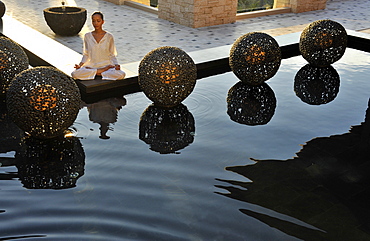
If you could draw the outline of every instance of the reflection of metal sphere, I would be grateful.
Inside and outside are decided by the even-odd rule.
[[[261,84],[275,75],[279,68],[281,61],[281,52],[278,44],[274,38],[267,34],[258,32],[252,32],[239,37],[234,43],[230,51],[230,56],[229,58],[230,66],[235,75],[243,82],[253,85],[257,85]]]
[[[339,91],[340,82],[340,78],[336,70],[332,66],[324,67],[315,67],[309,64],[307,64],[298,71],[295,77],[294,86],[294,90],[297,96],[304,102],[312,105],[316,105],[325,104],[330,102],[335,99]]]
[[[44,140],[37,139],[30,137],[29,138],[25,138],[21,144],[22,147],[20,152],[16,154],[18,173],[21,180],[25,188],[34,189],[62,189],[75,187],[78,178],[84,175],[85,155],[83,148],[78,138],[74,137],[61,137]]]
[[[300,37],[299,48],[303,58],[307,60],[311,64],[315,66],[325,67],[339,60],[343,55],[347,46],[347,34],[345,28],[340,24],[334,21],[330,20],[320,20],[313,22],[304,29]]]
[[[140,120],[139,129],[140,133],[139,138],[152,147],[150,149],[163,154],[174,153],[179,150],[184,148],[194,141],[195,123],[193,116],[184,104],[179,104],[178,106],[171,108],[166,108],[158,107],[154,105],[150,105],[143,113]]]
[[[25,69],[29,68],[29,61],[27,56],[23,49],[16,43],[12,40],[8,38],[4,37],[0,37],[0,95],[4,95],[9,84],[15,76]]]
[[[275,95],[272,89],[265,83],[258,86],[251,86],[242,82],[238,82],[229,90],[227,99],[228,107],[227,112],[231,119],[236,122],[241,124],[252,125],[262,125],[266,124],[270,121],[274,114],[276,106],[276,100]]]
[[[195,64],[190,56],[185,52],[178,48],[165,46],[167,47],[161,47],[151,51],[141,60],[139,67],[139,84],[145,95],[157,105],[160,106],[171,107],[179,104],[192,92],[196,83],[197,73]]]
[[[20,139],[24,136],[24,132],[16,125],[14,123],[8,115],[5,100],[0,100],[0,134],[1,132],[0,139],[0,153],[4,153],[12,151],[16,151],[19,149],[19,145]]]
[[[73,123],[77,116],[80,106],[80,95],[79,90],[75,82],[69,77],[55,68],[49,67],[38,67],[26,70],[16,76],[9,87],[7,94],[7,103],[9,114],[16,124],[23,130],[27,132],[31,135],[38,138],[51,138],[62,134]]]

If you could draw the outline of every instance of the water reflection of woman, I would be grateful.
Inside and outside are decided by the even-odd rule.
[[[88,104],[87,107],[89,114],[89,120],[93,122],[94,123],[99,123],[100,127],[100,134],[99,138],[104,139],[108,139],[111,137],[107,136],[108,129],[110,129],[109,125],[110,123],[114,123],[117,121],[118,115],[118,111],[126,104],[126,100],[122,97],[120,98],[111,98],[99,101],[99,102]]]

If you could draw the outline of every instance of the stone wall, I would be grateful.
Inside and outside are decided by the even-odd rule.
[[[290,0],[274,0],[274,4],[273,8],[281,8],[290,7]]]
[[[156,9],[155,13],[158,13],[158,17],[164,19],[183,25],[194,28],[197,28],[216,25],[232,23],[236,21],[237,6],[238,0],[158,0],[158,12]],[[274,0],[274,8],[291,8],[292,13],[297,13],[325,9],[327,0]],[[130,1],[126,0],[104,0],[118,4],[125,4],[137,2],[146,5],[150,5],[150,0],[134,0]]]
[[[135,2],[149,6],[150,6],[150,0],[135,0]]]
[[[221,24],[232,23],[236,21],[236,16],[237,0],[159,0],[158,7],[158,17],[180,24],[190,27],[195,28],[217,25]]]
[[[290,6],[292,10],[293,13],[297,13],[325,9],[327,0],[309,0],[311,1],[305,0],[290,0]]]

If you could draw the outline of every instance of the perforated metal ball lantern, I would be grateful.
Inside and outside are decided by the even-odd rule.
[[[7,94],[7,105],[9,114],[13,120],[20,128],[34,137],[39,138],[50,138],[62,135],[67,128],[72,125],[76,118],[79,111],[81,99],[79,90],[75,82],[67,75],[55,68],[51,67],[36,67],[24,71],[16,76],[10,85]]]
[[[140,119],[139,128],[139,138],[146,143],[150,145],[151,150],[164,154],[175,153],[179,150],[184,148],[194,141],[195,123],[194,118],[185,105],[181,104],[171,108],[159,107],[153,104],[144,111]]]
[[[32,189],[63,189],[75,187],[78,179],[79,178],[84,175],[85,155],[81,142],[77,137],[70,137],[58,136],[60,137],[49,139],[38,139],[30,137],[24,138],[21,143],[21,151],[17,152],[15,156],[17,161],[16,166],[18,169],[18,176],[25,188]]]
[[[146,96],[158,106],[171,107],[175,106],[179,104],[190,95],[194,88],[196,83],[197,74],[196,65],[190,56],[182,50],[176,47],[165,46],[153,50],[144,57],[140,63],[139,68],[139,83],[140,87]]]
[[[230,119],[238,123],[248,125],[263,125],[268,123],[272,118],[275,112],[276,106],[276,99],[275,95],[273,91],[268,84],[264,83],[260,85],[256,86],[252,86],[247,84],[243,82],[238,82],[229,90],[227,98],[227,112],[230,117]]]
[[[7,89],[9,84],[16,75],[25,70],[29,68],[29,61],[27,56],[23,49],[17,43],[10,39],[6,37],[0,37],[0,95],[5,95]]]
[[[279,68],[281,63],[281,51],[278,44],[274,38],[265,33],[255,32],[251,32],[239,37],[234,43],[230,51],[229,62],[232,72],[242,81],[251,85],[258,85],[263,83],[275,75]]]
[[[335,69],[331,66],[325,67],[317,67],[307,64],[298,71],[295,77],[294,84],[294,90],[297,96],[304,102],[311,105],[319,105],[328,103],[335,99],[339,91],[340,83],[340,79],[339,75]]]
[[[312,65],[320,67],[325,67],[337,61],[344,55],[347,45],[347,34],[345,29],[340,23],[330,20],[318,20],[308,25],[303,31],[300,36],[299,49],[303,58]]]

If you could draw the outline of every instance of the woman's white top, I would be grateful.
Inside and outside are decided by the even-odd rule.
[[[119,65],[116,57],[117,53],[114,41],[113,35],[107,31],[102,39],[98,43],[93,36],[92,32],[87,32],[84,37],[83,50],[83,56],[81,61],[85,67],[98,68],[104,67],[110,65]]]

